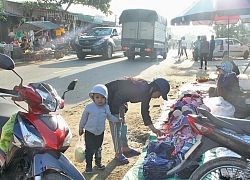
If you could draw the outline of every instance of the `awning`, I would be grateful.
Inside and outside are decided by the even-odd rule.
[[[89,15],[78,14],[78,18],[77,19],[81,21],[92,23],[93,22],[93,18],[95,18]]]
[[[49,21],[30,21],[23,23],[21,26],[16,29],[16,33],[17,32],[21,30],[23,31],[27,31],[27,32],[31,30],[37,31],[38,30],[44,30],[57,29],[61,28],[60,26],[56,24]]]

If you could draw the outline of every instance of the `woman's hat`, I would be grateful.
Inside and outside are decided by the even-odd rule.
[[[228,73],[232,72],[233,67],[232,63],[231,63],[227,61],[221,64],[216,66],[218,69],[222,69],[224,71]]]

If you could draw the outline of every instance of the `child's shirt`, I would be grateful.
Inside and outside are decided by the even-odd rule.
[[[118,118],[112,115],[109,108],[108,104],[101,106],[96,105],[94,102],[92,102],[88,104],[83,112],[80,122],[79,126],[79,130],[85,129],[86,130],[96,135],[98,135],[102,134],[105,130],[105,120],[107,119],[113,122],[119,122]]]

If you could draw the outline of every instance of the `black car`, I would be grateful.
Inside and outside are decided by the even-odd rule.
[[[83,59],[88,55],[102,55],[104,59],[110,59],[112,58],[112,54],[116,51],[120,51],[122,50],[121,41],[121,28],[117,27],[95,27],[90,30],[85,34],[77,39],[75,43],[76,50],[77,56],[79,59]]]

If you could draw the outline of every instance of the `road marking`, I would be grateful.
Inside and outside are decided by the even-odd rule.
[[[55,73],[59,73],[67,71],[70,71],[72,69],[67,69],[63,70],[54,72]]]

